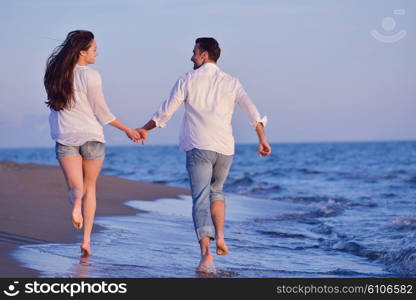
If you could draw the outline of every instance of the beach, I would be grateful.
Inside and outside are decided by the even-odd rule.
[[[270,277],[414,277],[416,273],[415,255],[416,241],[415,191],[416,183],[416,142],[378,142],[365,143],[273,144],[274,154],[264,159],[258,158],[256,144],[237,145],[233,165],[224,187],[227,208],[226,213],[225,232],[230,254],[222,257],[215,255],[216,277],[264,278]],[[20,148],[0,149],[0,198],[2,204],[0,238],[2,252],[0,276],[15,277],[25,276],[61,278],[81,277],[86,278],[179,278],[200,277],[195,271],[199,261],[199,248],[195,235],[192,219],[192,201],[187,189],[189,185],[184,153],[174,146],[143,146],[109,146],[106,150],[106,157],[98,183],[98,205],[92,242],[93,255],[86,266],[79,265],[79,248],[83,232],[73,229],[70,219],[70,206],[67,198],[64,178],[55,158],[53,148]]]
[[[59,167],[32,163],[19,163],[4,161],[0,161],[0,199],[1,203],[0,218],[0,277],[37,277],[40,272],[20,266],[9,254],[22,244],[73,243],[77,241],[76,237],[81,231],[75,230],[72,226],[70,219],[71,208],[66,195],[67,189],[63,174]],[[161,198],[175,198],[179,195],[186,195],[190,193],[183,188],[151,183],[147,183],[104,175],[100,175],[97,185],[97,206],[96,217],[101,216],[134,215],[141,211],[122,205],[125,201],[133,199],[150,200]],[[100,227],[95,224],[93,233],[99,231]]]

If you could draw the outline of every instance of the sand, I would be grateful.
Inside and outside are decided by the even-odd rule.
[[[0,161],[0,277],[36,277],[40,275],[37,271],[23,267],[9,255],[15,248],[23,244],[46,243],[71,243],[80,242],[75,238],[80,232],[73,228],[70,219],[71,207],[67,198],[67,188],[63,174],[60,167],[28,163],[19,163]],[[96,216],[138,214],[138,210],[125,206],[123,202],[129,200],[151,200],[161,198],[175,198],[179,195],[189,195],[189,190],[157,184],[147,183],[114,177],[100,174],[97,185],[97,209]],[[99,226],[95,225],[93,231],[101,230]]]

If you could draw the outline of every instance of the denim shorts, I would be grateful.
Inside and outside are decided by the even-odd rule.
[[[82,156],[86,160],[104,160],[105,156],[105,144],[97,141],[89,141],[79,146],[70,146],[61,144],[56,141],[55,149],[56,157],[57,159],[65,157],[74,156]]]

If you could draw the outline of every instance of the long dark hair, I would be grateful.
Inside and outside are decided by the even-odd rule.
[[[73,72],[80,55],[80,51],[84,50],[84,51],[88,50],[94,37],[93,32],[82,30],[76,30],[68,33],[67,37],[63,43],[54,49],[54,50],[47,60],[46,69],[44,77],[44,84],[47,94],[47,101],[45,102],[49,108],[57,111],[70,108],[72,103],[73,89]]]

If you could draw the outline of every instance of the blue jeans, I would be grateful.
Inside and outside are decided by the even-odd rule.
[[[195,229],[198,241],[204,237],[208,237],[214,241],[215,232],[211,216],[210,206],[212,201],[217,200],[226,201],[222,191],[224,183],[227,177],[232,163],[233,155],[224,155],[213,151],[194,148],[186,153],[186,165],[189,176],[191,192],[193,201],[192,214]]]

